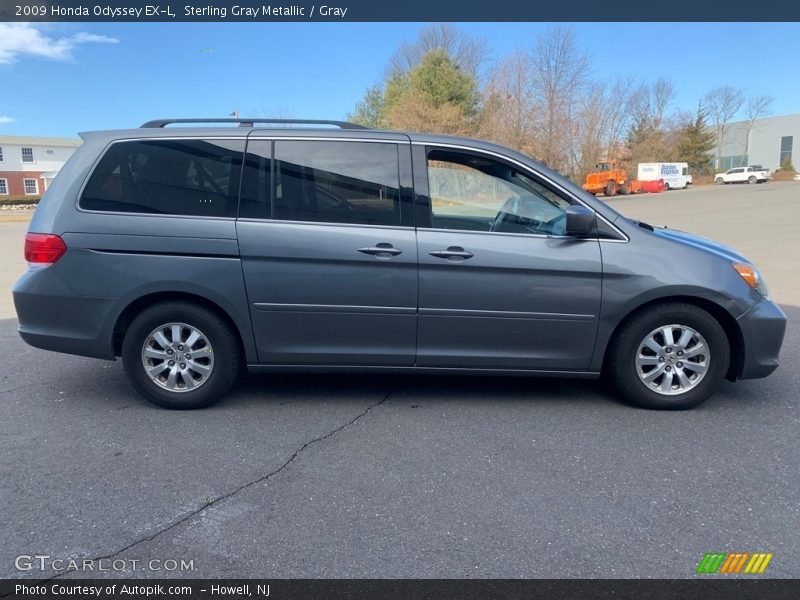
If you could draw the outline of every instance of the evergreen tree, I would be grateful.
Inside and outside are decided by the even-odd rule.
[[[418,65],[405,74],[392,76],[387,83],[384,95],[384,117],[390,127],[403,130],[422,131],[460,135],[469,135],[475,131],[478,100],[477,84],[473,76],[461,70],[457,63],[442,50],[431,50],[423,56]]]
[[[716,143],[715,134],[707,125],[708,113],[700,104],[695,116],[682,125],[677,146],[678,160],[688,163],[690,169],[697,173],[707,173],[711,171],[711,163]]]
[[[368,89],[365,93],[363,100],[357,103],[353,112],[348,114],[348,120],[361,125],[372,128],[381,128],[386,127],[384,116],[385,109],[384,94],[382,87],[377,84]]]
[[[475,132],[479,93],[477,82],[473,76],[463,70],[444,50],[434,49],[424,54],[418,64],[405,73],[393,73],[383,87],[376,85],[368,89],[362,99],[348,116],[348,120],[370,127],[467,135]]]

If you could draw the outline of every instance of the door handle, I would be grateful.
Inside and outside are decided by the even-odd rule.
[[[450,260],[452,263],[460,260],[465,260],[473,257],[475,255],[459,246],[449,246],[446,250],[442,250],[429,252],[430,255],[439,258]]]
[[[401,254],[402,250],[395,248],[391,243],[379,243],[374,246],[366,247],[357,249],[359,252],[376,256],[378,258],[389,258]]]

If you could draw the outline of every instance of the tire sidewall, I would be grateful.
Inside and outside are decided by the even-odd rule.
[[[151,402],[161,407],[182,410],[201,408],[212,404],[230,388],[238,372],[238,356],[231,338],[231,332],[222,320],[205,308],[191,304],[165,303],[145,310],[133,321],[127,331],[123,342],[122,355],[123,364],[131,382],[138,392]],[[197,389],[185,392],[169,392],[152,381],[145,371],[141,358],[142,346],[147,336],[156,328],[169,322],[181,322],[196,328],[206,336],[214,351],[214,367],[207,381]]]
[[[683,410],[695,407],[706,400],[718,388],[728,369],[730,358],[729,342],[723,328],[711,314],[699,308],[691,306],[681,307],[674,306],[655,311],[648,311],[632,321],[622,335],[616,352],[614,370],[618,387],[630,401],[637,405],[647,408],[674,410]],[[635,360],[641,341],[658,327],[673,324],[690,326],[704,337],[709,349],[709,368],[702,381],[685,393],[673,396],[663,395],[651,390],[641,381],[635,364]]]

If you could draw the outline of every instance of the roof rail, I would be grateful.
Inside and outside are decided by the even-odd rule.
[[[345,121],[308,119],[282,119],[260,118],[238,118],[190,118],[168,119],[158,119],[149,121],[141,125],[141,128],[163,128],[170,124],[185,123],[235,123],[242,127],[252,127],[257,123],[265,123],[287,125],[292,124],[315,125],[330,125],[337,126],[342,129],[369,129],[361,125]]]

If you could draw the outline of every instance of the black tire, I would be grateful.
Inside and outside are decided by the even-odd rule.
[[[605,189],[605,196],[611,197],[612,196],[616,195],[617,191],[617,186],[615,182],[611,181],[609,181],[606,186]]]
[[[724,184],[724,179],[720,177],[717,177],[715,180],[715,184],[719,185]]]
[[[617,389],[630,402],[643,408],[666,410],[683,410],[696,407],[710,397],[721,383],[728,369],[730,358],[730,347],[724,329],[710,313],[692,304],[680,303],[665,303],[644,309],[632,316],[620,329],[611,343],[607,364],[608,374]],[[643,340],[654,330],[667,325],[681,325],[693,329],[704,338],[708,348],[708,367],[702,379],[682,393],[674,395],[665,395],[656,391],[644,382],[637,369],[636,358]]]
[[[665,191],[669,191],[671,189],[669,183],[666,183],[665,181],[664,187]]]
[[[631,187],[630,183],[626,181],[626,182],[621,185],[619,189],[620,194],[623,195],[629,195],[631,192]]]
[[[756,184],[758,181],[758,179],[754,176],[750,176],[748,179],[748,183],[752,185],[752,184]]]
[[[238,339],[226,322],[215,312],[201,305],[184,301],[167,301],[147,308],[134,318],[125,334],[122,349],[122,361],[129,379],[136,390],[147,400],[164,408],[182,410],[203,408],[212,404],[225,394],[235,382],[241,369],[241,355]],[[213,352],[213,368],[201,385],[187,391],[171,391],[157,384],[146,372],[142,357],[144,345],[153,331],[162,326],[171,323],[181,323],[197,329],[206,338]]]

